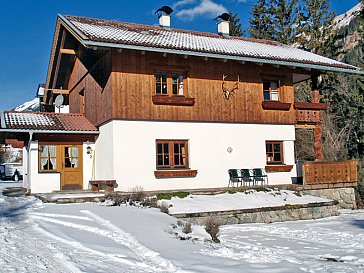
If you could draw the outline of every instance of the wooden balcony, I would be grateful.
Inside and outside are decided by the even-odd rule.
[[[324,186],[325,183],[328,188],[343,187],[348,187],[357,186],[358,178],[358,160],[352,160],[351,161],[333,162],[306,162],[302,164],[302,171],[303,181],[304,185],[308,185],[320,187]]]
[[[322,122],[323,116],[322,111],[328,108],[328,104],[324,103],[312,103],[296,102],[294,103],[294,107],[296,110],[296,123],[299,124],[313,124]]]

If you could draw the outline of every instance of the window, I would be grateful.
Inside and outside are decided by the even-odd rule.
[[[56,165],[56,145],[40,145],[39,156],[39,162],[40,166],[39,167],[40,171],[55,171],[57,166]]]
[[[279,101],[279,81],[263,81],[263,90],[264,100],[267,101],[271,100],[274,101]]]
[[[79,162],[78,155],[78,147],[76,146],[67,146],[65,147],[64,148],[64,168],[78,168],[78,160]]]
[[[79,93],[79,100],[80,98],[79,105],[80,111],[78,111],[82,114],[85,114],[85,91],[83,88]]]
[[[171,73],[161,72],[156,72],[155,77],[155,91],[156,95],[164,95],[179,96],[183,96],[185,95],[184,86],[184,74],[175,72]]]
[[[188,140],[157,140],[156,143],[157,160],[156,164],[158,169],[164,168],[168,169],[175,168],[188,168]]]
[[[267,141],[266,144],[266,158],[267,164],[283,164],[283,142],[281,141]]]

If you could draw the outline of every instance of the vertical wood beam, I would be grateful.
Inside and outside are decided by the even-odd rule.
[[[315,124],[315,127],[313,131],[314,141],[314,147],[315,161],[321,161],[325,158],[323,158],[322,143],[322,124],[318,123],[319,124]],[[315,73],[311,75],[311,89],[312,103],[319,103],[320,99],[320,95],[318,89],[318,78],[319,74]]]

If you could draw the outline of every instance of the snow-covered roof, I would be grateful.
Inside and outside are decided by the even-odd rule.
[[[40,132],[44,131],[58,133],[98,133],[97,128],[93,125],[86,119],[84,115],[71,113],[69,114],[59,113],[37,112],[26,112],[4,111],[0,116],[1,123],[0,130],[21,131],[33,131]]]
[[[238,37],[226,37],[216,34],[176,29],[165,29],[160,27],[128,23],[123,22],[83,17],[69,16],[64,16],[58,15],[61,19],[81,41],[85,46],[98,46],[128,48],[134,49],[165,52],[190,55],[241,60],[303,67],[307,67],[325,70],[353,72],[359,70],[356,67],[340,62],[309,52],[276,42],[263,40]]]

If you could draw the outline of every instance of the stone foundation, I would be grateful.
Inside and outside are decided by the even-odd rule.
[[[333,200],[338,201],[339,203],[340,208],[349,209],[355,209],[357,208],[356,203],[355,192],[354,188],[332,188],[328,189],[322,189],[308,190],[304,190],[303,193],[306,194],[321,197],[326,197]]]
[[[299,205],[289,205],[278,207],[273,207],[249,209],[229,211],[196,213],[176,214],[170,214],[172,216],[194,224],[204,225],[207,220],[212,217],[217,218],[221,225],[252,223],[268,223],[289,221],[317,219],[327,217],[339,215],[338,201],[330,201],[332,202],[314,203]]]

